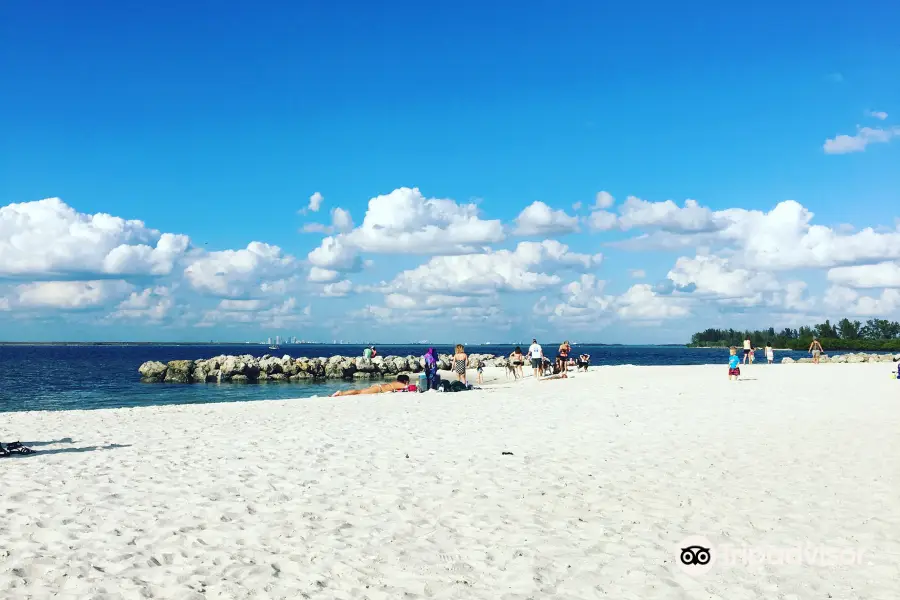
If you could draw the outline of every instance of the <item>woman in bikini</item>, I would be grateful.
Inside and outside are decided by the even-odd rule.
[[[331,395],[334,397],[343,396],[375,394],[410,390],[410,381],[408,376],[404,374],[399,374],[395,382],[376,384],[366,388],[338,391]]]
[[[520,347],[518,345],[510,355],[510,360],[517,376],[524,377],[523,370],[524,365],[525,361],[525,357]]]
[[[564,341],[559,347],[557,358],[557,372],[564,372],[568,370],[568,358],[571,347],[568,341]]]
[[[458,343],[455,348],[455,353],[453,357],[453,370],[457,375],[460,382],[467,385],[466,372],[468,357],[464,350],[464,346]]]

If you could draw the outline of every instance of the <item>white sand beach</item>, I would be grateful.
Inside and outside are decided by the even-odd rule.
[[[11,413],[0,415],[0,439],[33,443],[38,455],[0,459],[2,482],[0,529],[0,599],[229,599],[233,598],[412,599],[418,598],[515,599],[885,599],[897,597],[900,578],[900,382],[889,377],[890,364],[744,366],[744,379],[729,383],[724,366],[600,367],[567,380],[506,382],[502,370],[488,370],[489,389],[453,394],[411,394],[65,412]],[[807,547],[862,550],[861,559],[850,564],[824,564],[821,555],[805,557],[803,564],[726,564],[721,553],[706,574],[687,573],[679,560],[680,542],[690,536],[705,536],[716,554],[725,545],[756,548]]]

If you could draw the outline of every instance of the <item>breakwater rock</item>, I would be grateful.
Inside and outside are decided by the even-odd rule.
[[[424,359],[420,356],[377,356],[372,359],[361,357],[337,356],[313,358],[294,358],[288,355],[277,357],[266,355],[258,358],[251,355],[232,356],[220,355],[209,359],[187,360],[173,360],[168,362],[150,361],[143,363],[138,369],[142,382],[192,383],[223,382],[245,383],[263,381],[279,382],[336,379],[348,380],[392,378],[401,373],[414,374],[424,370]],[[506,367],[508,358],[484,354],[469,354],[468,366],[474,369],[482,360],[486,366]],[[451,365],[451,355],[439,355],[438,365],[441,370],[449,370]]]
[[[887,363],[900,361],[900,354],[889,354],[849,353],[831,357],[823,354],[820,358],[820,363],[863,363],[880,362]],[[797,359],[787,357],[782,359],[782,364],[803,363],[812,363],[813,359],[808,357]]]

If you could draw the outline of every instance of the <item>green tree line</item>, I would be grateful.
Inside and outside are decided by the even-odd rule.
[[[900,323],[881,319],[870,319],[864,324],[857,320],[852,321],[844,317],[833,326],[829,320],[811,327],[805,326],[796,329],[786,328],[777,333],[774,328],[752,331],[709,329],[693,334],[688,347],[741,347],[743,341],[749,337],[754,347],[764,347],[767,343],[776,348],[799,350],[807,350],[814,336],[818,338],[825,350],[884,351],[900,351]]]

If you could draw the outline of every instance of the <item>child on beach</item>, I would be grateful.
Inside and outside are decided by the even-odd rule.
[[[740,359],[737,354],[737,351],[735,347],[730,347],[729,365],[729,369],[728,373],[729,377],[729,380],[737,380],[740,375]]]
[[[765,354],[768,364],[774,364],[774,351],[770,343],[767,343],[765,350]]]
[[[476,380],[478,384],[484,384],[483,377],[483,373],[485,365],[484,360],[479,360],[477,364],[476,370],[477,374],[477,378]]]

